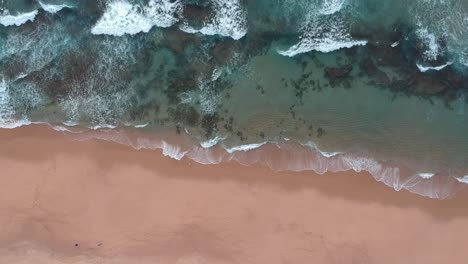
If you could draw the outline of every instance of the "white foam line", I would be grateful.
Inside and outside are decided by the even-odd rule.
[[[65,8],[73,8],[73,6],[71,6],[64,4],[59,5],[49,4],[41,3],[43,2],[39,1],[39,4],[43,10],[49,13],[54,14],[60,11]]]
[[[420,72],[426,72],[430,70],[432,70],[439,71],[452,64],[454,63],[452,62],[446,62],[448,63],[438,66],[425,66],[418,64],[416,64]]]
[[[342,41],[338,41],[331,39],[319,39],[316,43],[310,44],[303,42],[297,43],[299,44],[294,45],[287,50],[278,50],[277,52],[281,55],[285,56],[292,57],[298,54],[305,53],[312,51],[316,51],[324,53],[328,53],[345,48],[351,48],[355,46],[365,46],[368,42],[365,40],[356,40]]]
[[[113,125],[103,124],[105,125],[97,125],[92,127],[88,127],[88,128],[93,130],[106,129],[114,129],[118,127]]]
[[[435,173],[418,173],[417,175],[422,178],[427,179],[429,179],[433,177],[434,175],[435,177]]]
[[[243,145],[237,146],[230,148],[228,148],[224,147],[224,148],[227,152],[231,154],[238,151],[242,151],[245,152],[256,149],[266,144],[267,144],[267,142],[263,142],[261,143],[256,143]]]
[[[148,123],[138,125],[134,125],[135,128],[144,128],[148,126],[149,124],[149,122],[146,122]]]
[[[310,141],[305,144],[301,144],[301,145],[309,147],[320,153],[323,157],[330,158],[336,156],[340,154],[342,154],[342,152],[332,152],[322,151],[314,142]]]

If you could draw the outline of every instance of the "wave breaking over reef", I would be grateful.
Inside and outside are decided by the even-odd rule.
[[[12,15],[6,10],[0,16],[0,23],[4,26],[19,26],[26,23],[30,21],[34,21],[34,20],[38,13],[38,11],[36,10],[26,13],[24,13],[16,15]]]
[[[178,21],[174,15],[180,7],[179,1],[161,0],[150,0],[147,5],[140,5],[132,4],[125,0],[109,1],[104,13],[91,30],[92,34],[99,35],[104,34],[117,36],[121,36],[125,34],[133,35],[141,32],[148,33],[154,26],[161,27],[170,27]]]
[[[355,46],[363,46],[367,44],[367,40],[356,40],[349,34],[349,25],[341,11],[345,3],[345,0],[331,0],[324,2],[322,7],[318,11],[312,10],[303,26],[304,33],[301,35],[299,43],[295,44],[286,50],[279,50],[278,53],[282,55],[291,57],[302,53],[306,53],[312,51],[316,51],[326,53],[345,48],[351,48]]]

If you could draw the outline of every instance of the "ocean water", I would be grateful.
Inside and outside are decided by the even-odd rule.
[[[370,172],[374,178],[397,190],[405,189],[428,197],[442,199],[452,196],[468,183],[468,118],[465,112],[468,88],[468,2],[460,0],[375,1],[371,0],[53,0],[0,0],[0,128],[11,129],[35,123],[48,124],[78,140],[98,138],[147,149],[162,149],[163,154],[178,159],[187,157],[201,163],[210,164],[233,160],[246,165],[261,164],[274,170],[313,171],[322,174],[329,171],[353,170]]]

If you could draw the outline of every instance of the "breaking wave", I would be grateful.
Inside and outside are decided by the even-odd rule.
[[[39,3],[42,9],[47,12],[53,14],[54,14],[62,10],[62,9],[69,8],[69,9],[73,8],[73,6],[65,4],[47,4],[40,1],[39,2]]]
[[[421,73],[422,72],[426,72],[430,70],[440,71],[441,70],[448,66],[452,65],[454,63],[450,62],[448,62],[442,65],[436,66],[425,66],[418,64],[417,65],[417,66]]]
[[[99,35],[107,35],[122,36],[125,34],[133,35],[142,32],[147,33],[154,27],[169,27],[176,23],[179,20],[174,16],[180,7],[179,1],[161,0],[150,0],[147,5],[140,5],[132,4],[125,0],[116,0],[108,3],[105,12],[91,30],[92,34]]]
[[[339,13],[338,6],[341,10],[344,1],[329,1],[332,2],[337,2],[334,4],[324,5],[327,7],[326,11],[321,11],[325,13],[312,13],[303,28],[304,33],[300,36],[300,41],[286,50],[278,50],[278,53],[284,56],[292,57],[298,54],[305,53],[312,51],[316,51],[324,53],[328,53],[345,48],[350,48],[356,46],[363,46],[367,44],[367,40],[354,40],[349,31],[349,26],[344,17]]]
[[[32,22],[37,18],[35,17],[39,14],[39,10],[34,10],[29,12],[21,13],[14,15],[10,14],[10,11],[6,9],[2,11],[0,7],[0,24],[7,27],[10,26],[20,26],[28,22]],[[57,5],[51,4],[46,4],[39,1],[39,6],[40,4],[41,9],[49,13],[54,14],[60,11],[65,8],[73,8],[73,6],[64,4]]]
[[[29,12],[16,15],[11,15],[8,10],[4,10],[2,14],[0,16],[0,23],[4,26],[19,26],[24,24],[30,21],[34,21],[38,13],[38,11],[36,10]]]

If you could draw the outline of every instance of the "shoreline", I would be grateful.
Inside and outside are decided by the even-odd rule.
[[[455,247],[467,241],[468,210],[464,210],[468,194],[466,190],[461,191],[452,199],[439,201],[423,197],[404,191],[397,192],[377,182],[367,173],[342,172],[317,175],[312,172],[275,172],[265,167],[255,166],[246,167],[232,162],[210,165],[202,165],[185,158],[179,161],[163,156],[160,151],[135,149],[114,143],[95,140],[79,142],[68,139],[63,134],[43,126],[34,125],[10,130],[0,130],[0,164],[2,171],[0,190],[0,225],[4,229],[0,234],[0,263],[29,263],[42,253],[45,263],[65,263],[156,263],[296,263],[305,263],[311,261],[317,263],[400,263],[403,259],[409,263],[462,263],[468,254]],[[34,246],[14,247],[25,240],[41,250],[30,251]]]

